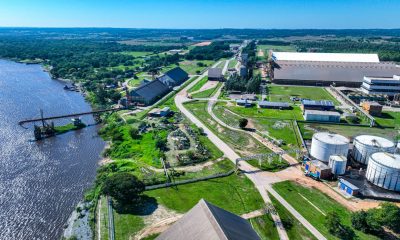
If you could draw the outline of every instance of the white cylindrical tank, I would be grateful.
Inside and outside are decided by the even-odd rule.
[[[329,160],[329,166],[331,169],[332,174],[337,175],[343,175],[345,172],[346,171],[347,159],[345,156],[336,155],[332,155]]]
[[[366,176],[367,180],[376,185],[383,188],[394,191],[400,191],[400,155],[396,154],[386,153],[382,152],[378,152],[371,155],[369,159],[369,163],[367,169]]]
[[[353,142],[354,147],[353,148],[352,155],[355,160],[363,164],[368,164],[369,158],[373,153],[380,152],[385,152],[394,153],[395,149],[395,144],[391,141],[387,139],[381,137],[369,135],[360,135],[355,138]]]
[[[313,135],[311,147],[311,156],[321,161],[325,162],[329,162],[330,156],[335,155],[340,155],[347,156],[348,151],[349,147],[349,139],[341,135],[325,132],[320,132]]]

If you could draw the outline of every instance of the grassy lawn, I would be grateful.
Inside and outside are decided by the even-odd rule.
[[[219,68],[223,68],[225,66],[226,60],[223,60],[215,67]]]
[[[255,159],[250,160],[246,161],[251,165],[256,167],[264,171],[277,172],[282,170],[290,166],[290,164],[283,159],[279,160],[279,158],[278,156],[274,156],[270,161],[267,159],[266,158],[261,160],[261,166],[259,161]]]
[[[126,52],[122,52],[122,54],[124,54],[132,56],[136,58],[136,57],[140,57],[152,54],[152,52],[148,52],[134,51],[130,51]]]
[[[320,131],[326,131],[335,133],[340,134],[349,138],[359,135],[366,134],[374,135],[384,137],[393,140],[399,137],[399,134],[397,130],[386,128],[388,129],[378,128],[374,128],[359,126],[334,125],[327,124],[308,123],[299,123],[300,130],[304,139],[309,140],[311,139],[313,134]]]
[[[268,85],[268,97],[270,101],[285,102],[291,102],[290,96],[295,96],[301,98],[306,98],[314,100],[329,100],[333,101],[337,105],[341,104],[328,92],[328,91],[321,87],[310,87],[288,86],[282,86]]]
[[[249,220],[251,224],[262,240],[279,240],[279,235],[276,228],[275,224],[270,214],[267,214],[262,216],[250,219]]]
[[[101,239],[107,240],[108,238],[108,206],[106,197],[102,196],[101,197],[101,205],[98,205],[99,209],[100,207],[100,212],[101,216],[96,216],[99,217],[100,217],[100,229]],[[96,224],[98,223],[96,220]]]
[[[290,240],[312,240],[316,239],[297,219],[282,205],[271,195],[269,193],[269,195],[274,206],[283,224]]]
[[[326,237],[329,239],[339,239],[330,234],[324,224],[325,222],[325,218],[324,214],[331,212],[336,212],[340,217],[343,224],[351,227],[351,222],[350,220],[351,212],[328,196],[318,190],[311,188],[307,188],[290,181],[273,184],[273,188],[306,219]],[[355,230],[358,239],[379,239],[373,236],[365,234]]]
[[[200,90],[203,85],[207,83],[208,79],[208,78],[209,77],[205,76],[192,87],[188,90],[189,93],[194,92]]]
[[[264,55],[267,56],[268,56],[268,51],[270,50],[277,51],[294,52],[296,51],[296,49],[295,47],[291,45],[287,46],[269,45],[257,45],[257,53],[260,49],[264,51]]]
[[[185,71],[189,74],[197,74],[202,71],[207,67],[211,66],[214,62],[214,61],[209,60],[205,60],[199,61],[195,60],[193,61],[183,61],[179,63],[179,66]],[[202,63],[205,65],[201,67],[199,66],[198,66],[198,63]]]
[[[381,113],[383,114],[379,117],[375,117],[376,121],[380,126],[393,127],[400,128],[400,112],[388,112],[386,111]]]
[[[213,204],[236,214],[241,214],[250,212],[262,208],[264,203],[261,197],[250,180],[243,176],[238,176],[235,174],[230,175],[232,176],[182,185],[172,188],[166,188],[148,191],[145,192],[146,195],[156,198],[158,203],[178,212],[183,213],[189,210],[203,198]]]
[[[217,90],[218,90],[222,83],[220,81],[215,88],[208,89],[194,94],[192,94],[193,99],[194,98],[208,98],[215,94]]]
[[[267,118],[272,118],[286,120],[303,120],[302,112],[299,106],[293,106],[293,109],[289,110],[269,109],[265,109],[257,108],[257,106],[249,107],[251,108],[247,108],[240,106],[235,106],[237,105],[233,106],[227,106],[227,108],[236,113],[242,116],[252,118],[260,117]]]
[[[145,225],[142,218],[139,216],[131,214],[121,214],[117,213],[114,209],[113,213],[114,215],[114,219],[115,239],[127,240],[132,238],[134,234],[141,230]]]
[[[234,68],[238,62],[238,60],[234,59],[233,59],[229,62],[228,67],[229,68]]]

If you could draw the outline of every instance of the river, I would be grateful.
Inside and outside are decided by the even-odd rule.
[[[33,141],[33,134],[32,125],[28,125],[30,129],[24,129],[17,124],[20,120],[39,116],[39,109],[43,109],[45,116],[90,111],[90,106],[79,93],[63,90],[64,83],[51,79],[47,73],[43,71],[40,65],[26,65],[0,59],[0,224],[0,239],[59,239],[62,233],[64,225],[78,202],[82,199],[84,190],[91,186],[94,180],[101,152],[105,144],[97,134],[97,127],[93,126],[37,142]],[[85,123],[90,124],[94,122],[93,116],[86,116],[82,118]],[[56,121],[55,125],[68,123],[69,119]]]

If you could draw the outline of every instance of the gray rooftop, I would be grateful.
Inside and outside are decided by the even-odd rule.
[[[258,102],[259,106],[277,107],[282,107],[286,108],[290,107],[290,104],[286,102],[276,102],[264,101],[260,101]]]
[[[228,240],[240,240],[244,239],[249,240],[257,240],[261,239],[253,229],[248,221],[234,214],[213,205],[202,199],[188,212],[178,221],[156,238],[158,240]]]
[[[342,115],[338,112],[332,111],[327,111],[311,110],[305,110],[305,115],[309,114],[320,115],[325,115],[336,116],[340,116]]]
[[[312,61],[276,61],[277,66],[274,70],[274,80],[297,80],[342,82],[357,82],[362,83],[364,76],[393,77],[393,75],[400,74],[400,67],[396,67],[396,64],[392,63],[363,63],[341,62],[318,62]]]
[[[208,77],[215,78],[219,78],[223,77],[222,70],[222,68],[210,68],[208,71]]]
[[[169,93],[169,89],[167,86],[157,79],[146,83],[131,91],[131,93],[130,93],[132,96],[137,95],[142,97],[148,101],[151,101],[156,98],[164,96],[168,91]]]

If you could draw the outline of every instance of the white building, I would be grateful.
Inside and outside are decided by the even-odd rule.
[[[307,121],[311,121],[330,122],[334,122],[338,123],[340,122],[340,118],[341,116],[339,112],[328,111],[310,110],[305,110],[304,115],[304,119]]]
[[[363,80],[363,82],[361,86],[361,91],[367,94],[377,95],[380,94],[391,96],[393,96],[400,93],[400,77],[399,75],[395,75],[392,77],[369,77],[365,76]]]
[[[272,52],[272,59],[275,61],[304,61],[327,62],[343,62],[364,63],[378,63],[380,62],[378,54],[370,54],[348,53],[320,53],[298,52]]]

